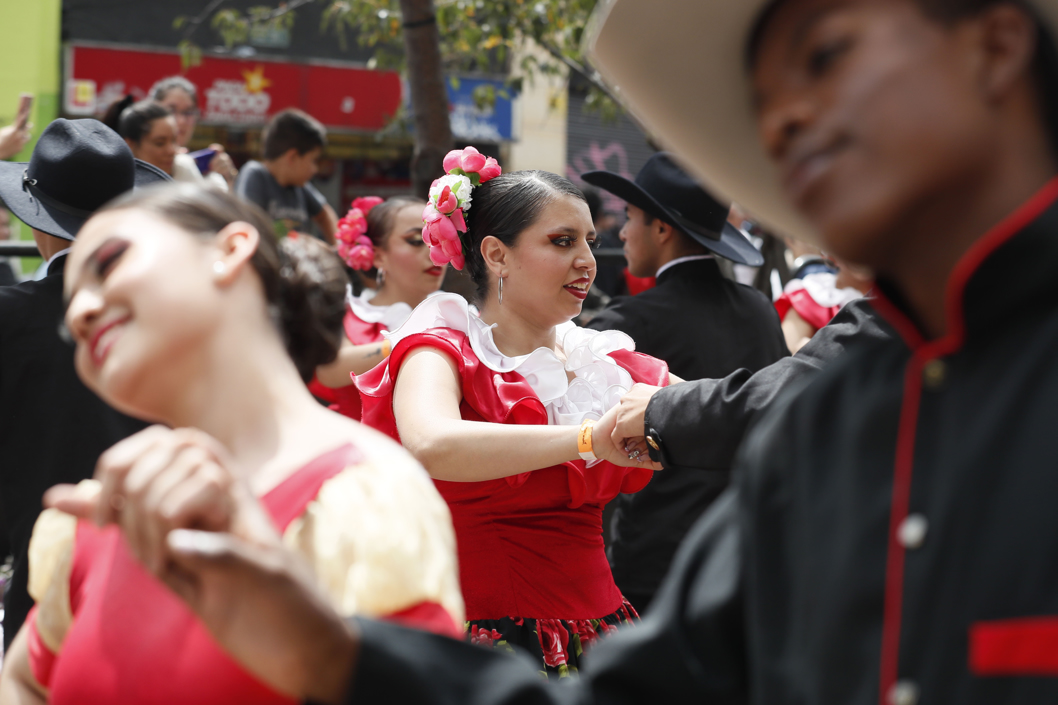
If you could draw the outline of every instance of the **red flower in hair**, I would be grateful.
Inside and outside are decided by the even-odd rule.
[[[365,215],[374,207],[383,203],[385,199],[375,196],[358,197],[352,201],[351,208],[359,210]]]
[[[434,181],[431,187],[430,202],[424,211],[423,241],[430,247],[431,262],[438,265],[450,263],[458,269],[463,269],[465,262],[460,234],[468,231],[463,213],[471,207],[471,192],[474,187],[500,175],[503,171],[494,158],[484,156],[473,147],[469,146],[461,150],[450,151],[444,158],[443,165],[446,176]]]
[[[360,197],[352,201],[350,210],[338,222],[336,235],[338,252],[347,265],[356,270],[364,271],[369,270],[374,266],[374,249],[371,240],[367,236],[368,226],[366,215],[371,209],[383,202],[382,197]]]
[[[480,183],[484,183],[489,180],[498,176],[503,172],[496,159],[488,157],[485,164],[479,172]]]

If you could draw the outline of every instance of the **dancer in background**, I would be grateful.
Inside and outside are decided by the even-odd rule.
[[[413,309],[440,289],[447,266],[434,264],[422,237],[422,212],[427,202],[411,196],[398,196],[384,201],[378,197],[355,198],[349,213],[338,222],[338,252],[351,269],[368,273],[374,270],[377,287],[354,298],[349,288],[344,323],[345,338],[335,361],[316,370],[316,379],[310,387],[315,396],[336,405],[335,409],[352,418],[360,420],[360,393],[353,384],[352,375],[363,373],[375,366],[389,353],[389,345],[382,334],[397,329],[411,314]]]
[[[782,295],[774,303],[780,318],[785,341],[791,353],[797,353],[822,328],[828,324],[844,306],[864,296],[872,287],[872,279],[869,274],[844,262],[834,260],[832,269],[829,265],[823,265],[813,271],[804,271],[807,267],[798,267],[798,274],[785,285]]]
[[[156,167],[171,177],[174,169],[174,160],[177,152],[176,135],[176,121],[169,109],[156,101],[149,99],[132,104],[121,110],[117,124],[117,131],[127,144],[135,157]]]
[[[549,677],[564,677],[579,666],[581,654],[600,636],[637,616],[615,585],[603,550],[601,508],[621,492],[637,492],[649,482],[652,470],[639,461],[646,456],[645,445],[618,450],[609,439],[614,417],[606,413],[636,381],[664,385],[671,379],[664,362],[634,352],[634,342],[620,331],[589,331],[573,325],[597,270],[590,248],[596,237],[587,204],[573,183],[549,172],[527,171],[501,175],[499,165],[468,147],[445,157],[446,175],[432,187],[423,232],[434,263],[467,268],[479,290],[480,317],[457,295],[441,294],[422,303],[403,326],[388,336],[395,347],[386,362],[356,379],[363,396],[363,421],[401,441],[425,466],[453,511],[471,642],[503,649],[511,643],[529,650]]]
[[[463,617],[449,512],[421,467],[389,439],[317,405],[302,381],[337,353],[347,281],[338,258],[311,238],[275,239],[267,215],[235,197],[200,187],[176,185],[117,201],[85,224],[71,253],[66,275],[67,325],[77,343],[76,365],[84,382],[116,408],[165,424],[147,429],[105,453],[96,470],[103,487],[57,489],[61,506],[108,526],[99,527],[50,509],[37,521],[30,546],[30,591],[39,602],[13,644],[0,686],[0,703],[23,703],[45,694],[52,703],[288,703],[291,699],[266,687],[225,656],[177,597],[141,567],[161,568],[165,531],[145,530],[139,511],[176,526],[189,511],[199,511],[236,480],[261,501],[265,511],[219,524],[233,530],[261,525],[301,554],[333,608],[348,614],[369,614],[451,635],[459,635]],[[187,586],[179,572],[161,576],[175,590]]]

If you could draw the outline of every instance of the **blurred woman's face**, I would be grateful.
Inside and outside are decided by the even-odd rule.
[[[376,252],[375,265],[386,272],[383,290],[392,290],[403,301],[413,306],[440,288],[447,266],[435,266],[429,258],[429,249],[422,240],[422,204],[412,204],[402,208],[394,215],[391,229]]]
[[[65,322],[76,344],[75,365],[81,380],[115,408],[144,418],[159,420],[159,411],[186,393],[186,382],[202,373],[195,367],[220,321],[221,299],[213,271],[217,248],[166,220],[138,209],[104,212],[90,219],[79,233],[66,264],[65,293],[68,303]]]
[[[524,318],[540,326],[554,326],[568,321],[580,314],[583,302],[597,272],[592,249],[596,235],[588,206],[583,200],[570,196],[560,196],[546,205],[535,223],[522,232],[507,253],[507,274],[504,284],[502,307],[510,307]]]
[[[186,147],[194,132],[199,115],[199,111],[191,95],[181,88],[171,88],[159,102],[171,111],[176,121],[176,139],[178,147]]]
[[[171,176],[173,172],[173,165],[177,150],[176,136],[177,132],[176,122],[173,115],[153,120],[148,131],[138,143],[127,139],[126,140],[135,157],[155,166]]]

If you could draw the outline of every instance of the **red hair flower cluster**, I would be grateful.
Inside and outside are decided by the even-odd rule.
[[[339,220],[336,238],[339,254],[349,267],[355,270],[366,271],[372,269],[374,260],[374,251],[372,242],[367,236],[368,225],[366,218],[368,212],[376,206],[382,203],[384,199],[372,196],[353,199],[350,209],[344,217]]]
[[[423,213],[424,228],[422,234],[423,240],[430,248],[431,261],[439,266],[450,263],[457,269],[463,269],[465,262],[461,233],[467,232],[464,214],[471,206],[473,188],[501,174],[502,170],[495,158],[486,157],[469,145],[464,150],[453,150],[446,155],[443,165],[447,175],[434,182],[430,190],[429,201]]]

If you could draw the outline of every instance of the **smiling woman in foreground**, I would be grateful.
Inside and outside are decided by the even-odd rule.
[[[269,536],[295,549],[326,601],[338,612],[378,616],[456,636],[463,619],[449,512],[421,467],[389,439],[318,405],[303,384],[317,366],[333,359],[339,346],[346,283],[338,258],[311,238],[276,240],[262,211],[231,196],[186,184],[148,191],[114,202],[85,224],[66,263],[67,326],[77,344],[76,367],[84,382],[115,408],[161,423],[117,445],[101,457],[96,476],[103,484],[55,489],[48,500],[97,524],[48,509],[37,523],[30,547],[30,592],[38,603],[13,645],[0,685],[0,702],[109,703],[286,703],[294,700],[269,688],[221,652],[198,620],[166,586],[183,595],[195,584],[167,560],[166,535],[195,515],[194,526]]]

